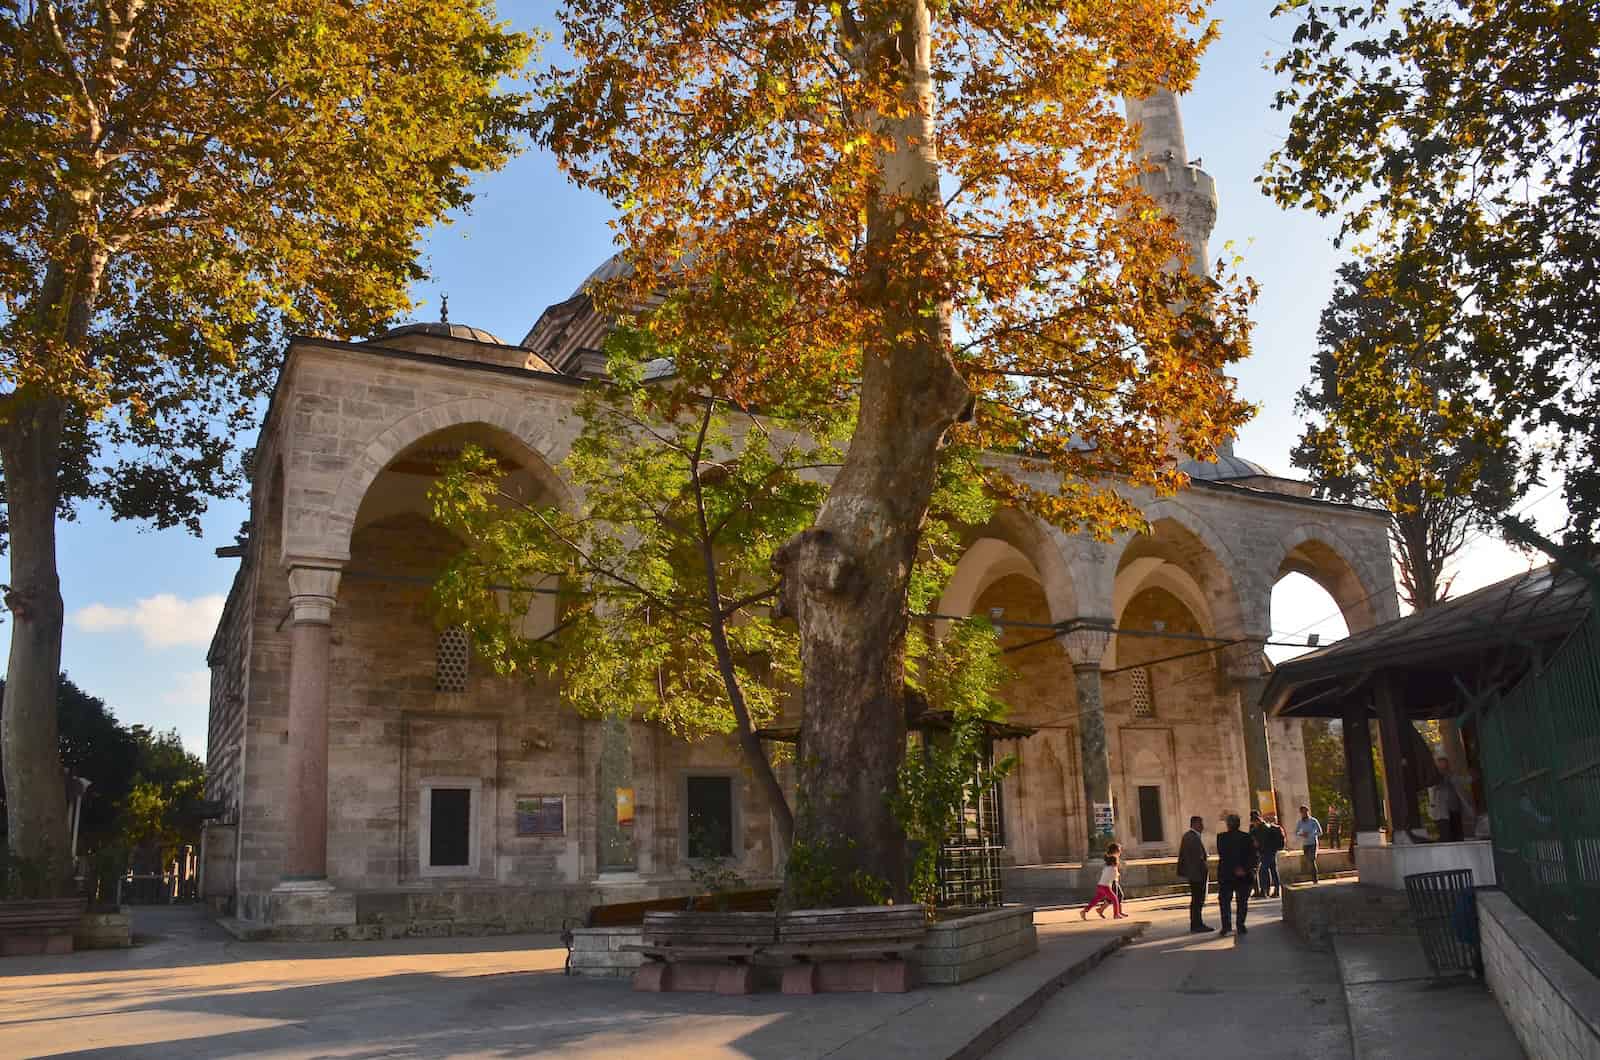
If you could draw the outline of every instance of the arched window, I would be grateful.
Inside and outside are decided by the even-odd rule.
[[[466,691],[470,650],[470,641],[466,630],[461,625],[446,627],[439,635],[436,650],[436,690],[440,692],[455,693]]]

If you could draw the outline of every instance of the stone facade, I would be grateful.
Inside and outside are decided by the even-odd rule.
[[[726,778],[732,803],[733,869],[754,884],[782,873],[769,807],[729,738],[687,743],[632,717],[639,704],[621,704],[612,719],[581,718],[566,708],[552,682],[499,679],[438,626],[428,602],[430,585],[459,544],[428,520],[427,488],[442,464],[468,442],[491,449],[514,469],[507,486],[524,499],[581,508],[560,467],[578,428],[574,413],[582,382],[602,370],[605,326],[582,290],[544,313],[519,345],[456,324],[409,325],[362,344],[307,338],[291,342],[254,456],[250,539],[230,552],[242,560],[209,654],[212,676],[208,795],[226,804],[234,842],[231,885],[208,879],[208,893],[230,892],[247,918],[305,925],[321,917],[347,936],[410,931],[393,917],[441,931],[550,928],[591,903],[694,891],[684,809],[691,778]],[[1298,731],[1259,715],[1272,585],[1287,572],[1307,573],[1331,592],[1354,630],[1393,616],[1395,601],[1383,515],[1311,499],[1304,484],[1275,477],[1228,451],[1217,462],[1188,464],[1194,488],[1168,499],[1120,486],[1148,517],[1149,532],[1107,542],[1066,534],[1012,509],[972,532],[939,614],[999,616],[1015,677],[1001,693],[1034,736],[1000,748],[1019,758],[1002,794],[1006,856],[1019,865],[1082,859],[1108,837],[1089,834],[1092,807],[1107,807],[1113,833],[1141,856],[1172,854],[1190,814],[1244,813],[1269,788],[1286,809],[1308,793]],[[542,596],[525,618],[533,633],[554,628],[554,598]],[[1171,114],[1164,141],[1184,161],[1173,100],[1135,114]],[[518,802],[543,808],[537,828],[519,827]],[[1201,249],[1209,218],[1184,215]],[[450,908],[434,917],[430,895]]]

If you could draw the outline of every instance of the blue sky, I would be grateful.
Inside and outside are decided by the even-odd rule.
[[[1221,200],[1212,256],[1236,252],[1261,286],[1252,358],[1235,371],[1245,397],[1261,405],[1260,414],[1242,431],[1236,450],[1281,474],[1289,471],[1288,454],[1302,426],[1293,412],[1293,394],[1307,377],[1317,320],[1339,258],[1331,246],[1332,226],[1308,214],[1282,212],[1259,193],[1254,181],[1286,123],[1270,106],[1276,80],[1265,68],[1266,53],[1282,49],[1292,28],[1268,18],[1272,3],[1229,0],[1213,8],[1223,33],[1206,57],[1199,81],[1182,105],[1189,150],[1216,179]],[[67,613],[63,667],[82,688],[105,699],[124,722],[177,728],[190,750],[205,753],[207,689],[206,648],[238,561],[216,559],[212,549],[230,543],[247,510],[241,501],[214,505],[198,539],[179,531],[146,532],[90,509],[59,531],[60,566]],[[612,252],[605,203],[566,184],[549,156],[533,150],[477,184],[478,201],[470,214],[428,235],[423,244],[433,280],[419,287],[420,319],[436,319],[439,292],[449,293],[451,320],[481,326],[511,341],[519,340],[545,306],[568,296],[592,268]],[[1274,596],[1273,628],[1280,634],[1320,632],[1325,640],[1344,632],[1331,599],[1305,579],[1291,575]],[[1526,568],[1529,560],[1497,542],[1479,538],[1458,561],[1457,592]],[[519,28],[554,27],[549,3],[509,2],[500,11]],[[1545,526],[1562,516],[1559,499],[1551,495],[1529,510]]]

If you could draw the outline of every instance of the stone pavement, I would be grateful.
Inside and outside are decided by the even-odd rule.
[[[1492,1057],[1496,1060],[1520,1060],[1525,1054],[1496,1001],[1481,981],[1462,976],[1435,981],[1417,938],[1376,935],[1341,935],[1332,937],[1351,1017],[1355,1060],[1402,1057],[1406,1060],[1463,1060],[1468,1057]]]
[[[1055,996],[1028,1025],[1005,1040],[992,1056],[1009,1060],[1079,1056],[1100,1058],[1149,1057],[1306,1058],[1310,1060],[1350,1060],[1352,1048],[1338,968],[1332,956],[1304,948],[1280,919],[1278,900],[1253,902],[1246,937],[1187,934],[1187,902],[1161,902],[1150,912],[1135,906],[1136,916],[1153,921],[1145,936],[1108,958],[1096,972]],[[1218,921],[1214,894],[1206,916],[1215,925]]]
[[[135,929],[143,943],[131,950],[91,952],[52,958],[13,958],[0,963],[0,1056],[154,1056],[174,1058],[232,1055],[299,1057],[455,1056],[672,1057],[870,1058],[976,1056],[1064,982],[1085,971],[1136,929],[1133,921],[1079,923],[1073,913],[1041,925],[1039,954],[965,986],[921,989],[904,995],[842,994],[797,998],[772,993],[732,998],[693,994],[635,994],[623,982],[562,977],[564,951],[550,935],[322,944],[234,942],[193,908],[136,908]]]

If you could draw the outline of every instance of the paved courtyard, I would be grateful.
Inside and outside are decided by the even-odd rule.
[[[834,1058],[941,1057],[1014,1028],[991,1055],[1014,1058],[1165,1056],[1174,1054],[1327,1058],[1413,1054],[1380,1048],[1354,1054],[1337,961],[1302,948],[1278,919],[1278,902],[1263,903],[1245,940],[1187,935],[1184,903],[1170,899],[1129,903],[1145,934],[1119,950],[1111,948],[1133,922],[1079,921],[1073,909],[1040,913],[1040,954],[961,988],[920,989],[904,995],[840,994],[797,999],[769,992],[748,997],[635,994],[622,982],[563,977],[564,951],[552,935],[311,945],[236,943],[193,909],[138,909],[135,923],[143,943],[131,950],[6,960],[0,967],[0,1056],[303,1057],[391,1057],[458,1056]],[[1450,1056],[1475,1056],[1470,1039]],[[1052,984],[1065,975],[1073,978],[1057,993]]]

